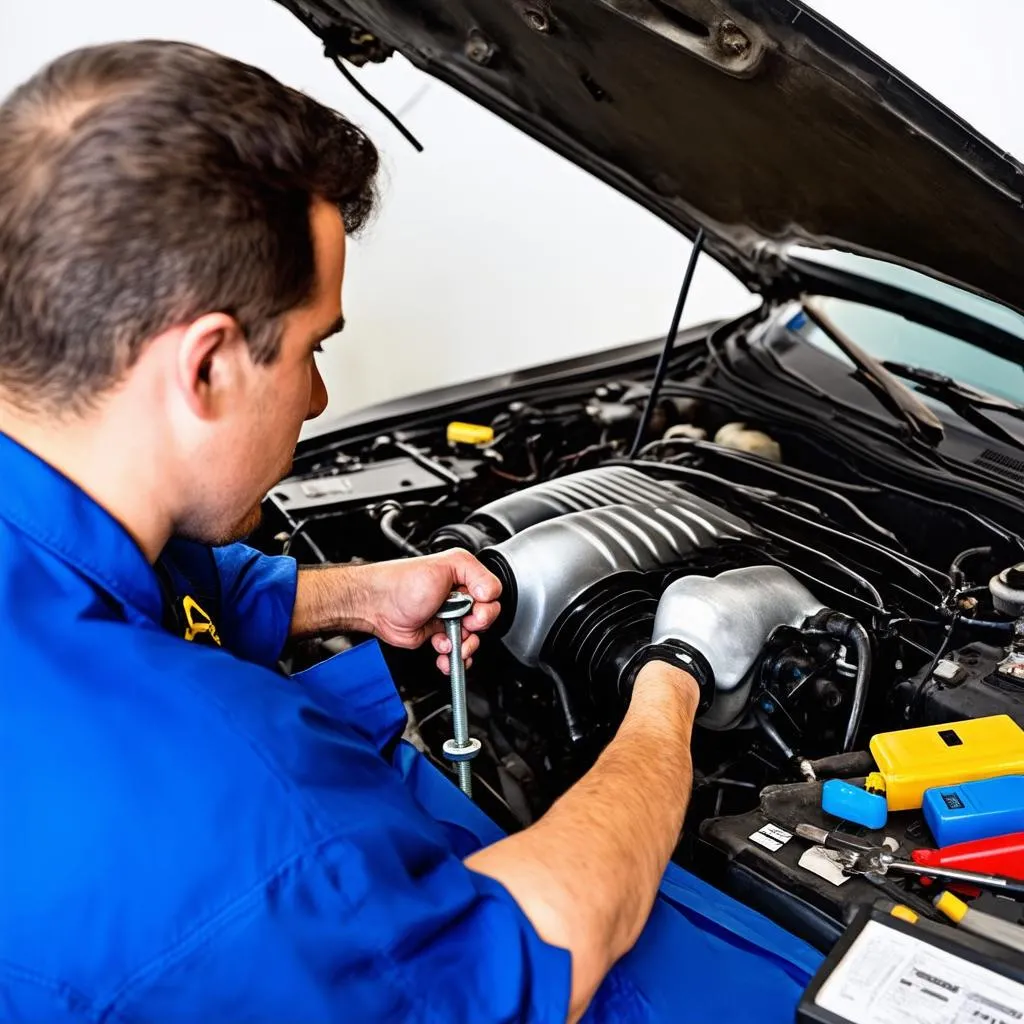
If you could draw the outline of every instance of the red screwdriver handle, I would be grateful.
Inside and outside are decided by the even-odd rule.
[[[1008,835],[967,842],[938,849],[922,849],[913,851],[912,860],[920,866],[943,867],[996,875],[1017,880],[1024,880],[1024,831]]]

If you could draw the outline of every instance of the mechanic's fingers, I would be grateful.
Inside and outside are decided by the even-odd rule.
[[[463,630],[462,656],[464,660],[470,659],[480,647],[480,639],[478,635]],[[446,635],[442,634],[435,634],[431,639],[432,645],[438,654],[447,655],[451,654],[451,644]]]
[[[497,577],[484,567],[474,555],[464,549],[454,549],[439,556],[447,561],[455,584],[464,586],[474,600],[484,602],[494,602],[501,594],[501,584]]]
[[[474,614],[465,618],[462,627],[462,634],[463,642],[475,636],[476,632],[485,630],[494,623],[500,611],[500,605],[496,602],[474,608]],[[442,628],[432,634],[430,638],[433,647],[439,653],[451,653],[451,644]]]
[[[450,674],[450,660],[448,655],[440,655],[436,660],[437,667],[443,674],[448,675]],[[465,666],[468,670],[472,665],[472,659],[465,662]]]
[[[463,619],[464,636],[467,632],[486,630],[495,622],[500,612],[500,605],[497,601],[475,603],[471,613]]]

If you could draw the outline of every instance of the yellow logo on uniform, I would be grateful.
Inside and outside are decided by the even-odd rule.
[[[182,600],[182,606],[187,626],[184,636],[185,640],[193,642],[200,636],[205,636],[218,646],[222,645],[211,618],[198,604],[191,596],[186,595]]]

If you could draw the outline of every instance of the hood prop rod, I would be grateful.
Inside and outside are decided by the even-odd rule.
[[[636,433],[628,458],[636,458],[641,447],[662,386],[664,381],[678,332],[682,314],[690,289],[699,256],[703,248],[705,237],[704,228],[699,228],[695,236],[668,333],[660,355],[648,398],[638,424]]]

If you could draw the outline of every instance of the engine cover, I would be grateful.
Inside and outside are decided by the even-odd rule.
[[[477,552],[543,522],[574,513],[617,505],[655,504],[672,501],[686,492],[671,482],[657,479],[629,466],[603,466],[532,485],[479,507],[463,523],[442,527],[433,534],[429,543],[432,551],[458,546]]]
[[[481,553],[481,559],[503,582],[503,618],[498,627],[509,652],[524,665],[538,667],[546,639],[559,616],[590,587],[617,573],[639,572],[672,567],[699,550],[756,537],[749,524],[725,511],[681,491],[674,501],[657,504],[616,505],[570,514],[535,525]]]
[[[532,486],[479,507],[468,520],[472,524],[490,532],[495,538],[507,538],[541,522],[576,512],[616,505],[654,504],[673,500],[686,492],[670,482],[655,479],[629,466],[607,466],[579,472]]]

